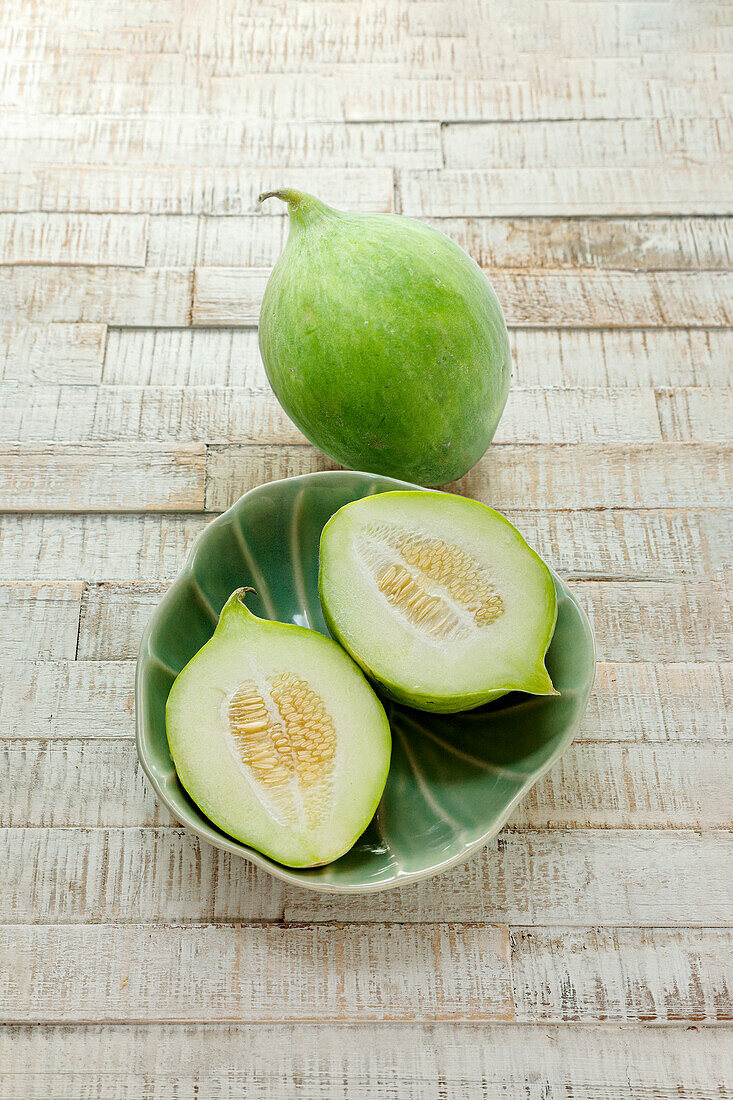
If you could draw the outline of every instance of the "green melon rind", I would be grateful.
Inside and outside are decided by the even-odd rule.
[[[273,193],[288,203],[291,227],[287,243],[272,272],[264,294],[259,321],[259,346],[268,379],[284,411],[313,444],[342,465],[428,485],[445,484],[463,475],[483,456],[496,430],[509,391],[511,360],[506,324],[499,301],[485,273],[465,251],[443,233],[421,222],[400,215],[344,213],[296,191]]]
[[[485,705],[513,691],[519,691],[535,695],[557,695],[544,662],[557,622],[557,595],[551,573],[542,559],[525,540],[510,521],[498,511],[470,498],[461,498],[467,505],[490,513],[520,537],[529,553],[541,567],[546,580],[546,592],[554,610],[545,635],[539,644],[539,661],[531,675],[521,680],[509,680],[489,686],[484,690],[474,692],[436,695],[406,689],[369,665],[349,643],[340,630],[328,604],[328,598],[324,589],[329,528],[336,525],[337,518],[362,502],[353,501],[339,509],[324,526],[320,543],[318,589],[325,623],[333,639],[346,650],[371,681],[379,687],[380,692],[393,701],[421,710],[436,713],[457,713]],[[426,495],[419,491],[393,491],[378,496],[412,498]]]
[[[327,853],[312,853],[285,859],[283,851],[262,842],[252,843],[252,838],[245,829],[231,828],[231,822],[209,801],[200,797],[198,777],[189,771],[177,750],[169,718],[170,701],[175,702],[176,684],[201,654],[219,641],[217,634],[226,629],[230,619],[238,614],[240,609],[257,622],[261,629],[274,629],[280,632],[288,632],[294,637],[306,638],[309,645],[321,645],[339,653],[339,658],[354,664],[342,647],[320,633],[292,624],[285,624],[259,619],[239,602],[242,589],[231,595],[222,611],[213,636],[185,666],[172,686],[166,705],[166,733],[169,747],[179,780],[189,796],[210,821],[228,835],[287,867],[302,868],[321,866],[333,862],[350,850],[369,824],[377,810],[387,781],[391,756],[391,730],[384,708],[368,683],[364,680],[364,686],[375,699],[374,717],[380,722],[382,736],[381,749],[384,754],[383,778],[375,787],[375,796],[366,806],[359,826],[352,835]],[[357,667],[353,670],[361,676],[361,670]]]

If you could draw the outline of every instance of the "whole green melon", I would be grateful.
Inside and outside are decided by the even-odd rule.
[[[484,453],[496,429],[507,398],[510,374],[510,356],[506,326],[497,297],[481,269],[459,246],[437,230],[403,215],[343,213],[304,193],[282,189],[259,198],[278,197],[288,204],[291,225],[287,244],[272,273],[264,295],[259,324],[260,349],[270,383],[285,411],[311,442],[342,465],[431,485],[443,484],[462,476]]]

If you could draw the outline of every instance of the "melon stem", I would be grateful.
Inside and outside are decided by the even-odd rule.
[[[287,204],[289,216],[292,223],[303,225],[313,218],[313,214],[323,214],[331,209],[315,197],[307,193],[285,188],[266,192],[259,195],[258,204],[260,204],[270,197],[279,199]]]

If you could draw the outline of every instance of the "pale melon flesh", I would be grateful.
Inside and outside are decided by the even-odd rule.
[[[224,607],[214,636],[183,669],[172,686],[166,709],[167,734],[172,758],[183,786],[205,815],[226,833],[287,866],[314,866],[332,861],[348,850],[368,825],[379,803],[389,768],[391,737],[385,711],[358,667],[336,643],[315,631],[256,618],[244,605],[241,592],[235,592]]]
[[[514,690],[535,694],[555,693],[544,662],[557,617],[556,591],[550,571],[507,519],[479,502],[446,493],[407,491],[380,494],[345,505],[328,521],[321,536],[319,590],[328,630],[390,698],[423,710],[450,713],[474,708]]]

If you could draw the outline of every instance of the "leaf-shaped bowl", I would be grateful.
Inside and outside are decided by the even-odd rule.
[[[250,491],[198,535],[183,569],[153,613],[142,638],[136,672],[136,734],[139,759],[159,797],[179,821],[213,845],[247,858],[284,881],[320,891],[354,893],[377,891],[431,876],[466,859],[499,831],[515,805],[570,744],[584,711],[594,676],[594,643],[588,620],[562,580],[553,573],[558,597],[558,619],[546,664],[560,696],[536,697],[513,693],[481,709],[456,715],[428,714],[386,702],[394,739],[388,783],[374,820],[348,854],[328,866],[290,870],[226,835],[204,816],[181,786],[169,753],[165,723],[165,704],[175,676],[212,635],[225,600],[236,587],[252,586],[247,605],[260,616],[310,627],[327,634],[318,597],[318,557],[321,529],[342,505],[373,493],[418,486],[366,473],[332,470],[273,482]]]

